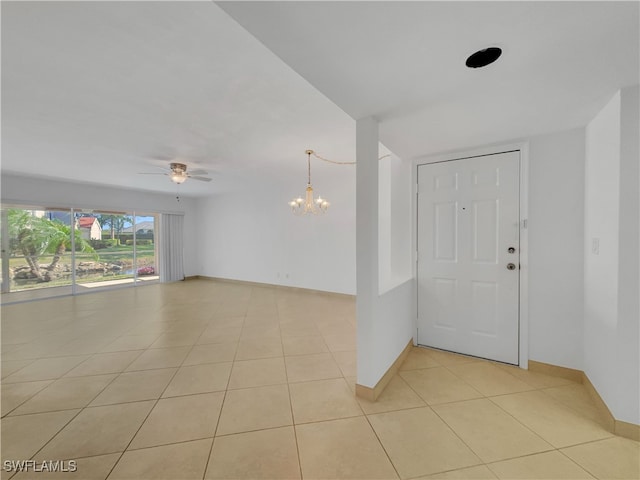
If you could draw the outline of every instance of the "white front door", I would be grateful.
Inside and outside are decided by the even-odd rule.
[[[515,151],[418,166],[418,344],[513,364],[519,364],[519,179],[520,151]]]

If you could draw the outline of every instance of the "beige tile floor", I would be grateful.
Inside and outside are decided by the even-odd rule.
[[[2,473],[2,479],[244,479],[421,478],[460,479],[640,479],[640,448],[637,442],[613,436],[605,428],[584,387],[568,381],[482,360],[416,347],[375,404],[355,398],[355,307],[353,298],[230,283],[197,280],[167,285],[155,285],[2,306],[2,460],[76,460],[76,473]]]

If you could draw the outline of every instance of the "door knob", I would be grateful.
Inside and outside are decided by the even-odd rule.
[[[514,270],[516,269],[516,265],[513,263],[508,263],[507,265],[507,269],[510,270]]]

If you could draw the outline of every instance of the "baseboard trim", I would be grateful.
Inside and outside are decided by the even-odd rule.
[[[615,433],[615,423],[616,421],[613,415],[587,376],[583,371],[582,374],[582,379],[581,383],[585,386],[596,406],[599,412],[603,422],[603,426],[612,433]]]
[[[580,370],[568,368],[531,360],[528,363],[528,368],[530,371],[567,379],[579,383],[583,383],[583,379],[584,373]]]
[[[614,433],[619,436],[631,439],[636,441],[640,441],[640,425],[638,425],[618,420],[615,420],[615,426]]]
[[[602,424],[607,430],[616,435],[638,441],[640,441],[640,425],[630,423],[615,419],[615,418],[588,377],[583,371],[530,360],[529,361],[529,370],[535,372],[568,379],[585,386],[600,413]]]
[[[400,354],[373,388],[364,386],[356,383],[356,396],[372,402],[375,402],[404,362],[413,345],[413,339],[410,339],[406,346]]]
[[[248,286],[274,288],[281,290],[321,295],[342,298],[354,299],[355,295],[333,292],[297,287],[287,286],[265,283],[256,282],[207,276],[201,275],[195,275],[193,276],[185,277],[185,280],[204,280],[222,283],[236,284]]]

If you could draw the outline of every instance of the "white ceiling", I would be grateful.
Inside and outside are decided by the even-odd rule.
[[[618,88],[638,83],[638,2],[223,2],[217,4],[205,2],[2,2],[2,171],[175,193],[175,187],[163,176],[136,175],[168,164],[171,158],[183,160],[192,168],[209,169],[214,180],[209,183],[190,181],[181,186],[181,195],[206,195],[237,187],[247,176],[273,177],[287,170],[305,175],[304,150],[311,147],[323,156],[339,160],[353,160],[355,152],[355,119],[374,114],[380,121],[381,140],[398,155],[406,158],[497,142],[585,125]],[[485,69],[471,70],[463,66],[466,56],[491,44],[504,48],[503,58]],[[317,164],[316,170],[336,167]]]
[[[639,83],[639,2],[485,2],[481,1],[463,2],[259,2],[217,2],[230,14],[288,64],[355,119],[374,115],[380,122],[380,137],[383,143],[401,157],[412,157],[584,126],[614,93],[618,88]],[[483,69],[468,69],[464,64],[469,54],[489,46],[500,46],[504,53],[497,62]]]
[[[191,169],[200,168],[210,171],[213,182],[188,181],[180,187],[180,195],[205,195],[237,187],[249,176],[281,175],[284,167],[299,173],[302,185],[306,175],[306,148],[312,148],[330,158],[355,157],[355,122],[261,44],[212,2],[2,2],[2,171],[175,193],[177,187],[164,176],[140,175],[136,172],[162,171],[156,167],[167,167],[171,159],[184,161]]]

